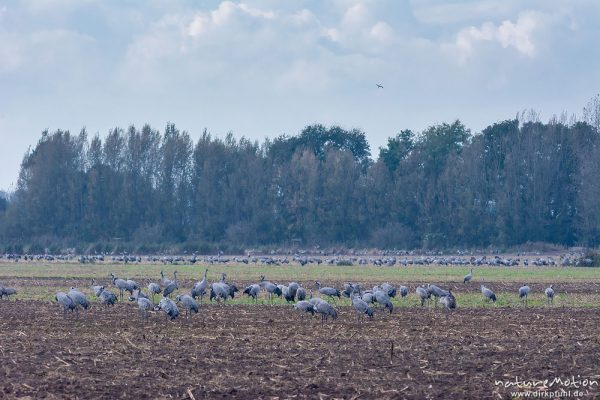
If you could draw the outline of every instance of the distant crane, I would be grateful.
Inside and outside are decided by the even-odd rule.
[[[471,268],[470,272],[466,275],[464,276],[463,283],[465,283],[465,284],[471,281],[473,277],[473,268]]]
[[[296,311],[297,310],[301,312],[301,317],[303,320],[305,313],[309,313],[314,316],[315,311],[314,306],[309,301],[301,300],[296,303],[293,307]]]
[[[330,316],[333,320],[337,320],[337,312],[333,306],[323,300],[318,302],[314,306],[315,312],[321,314],[321,325],[323,326]]]
[[[296,299],[299,301],[305,300],[306,298],[306,291],[303,287],[299,287],[296,292]]]
[[[452,294],[450,288],[448,291],[448,295],[440,298],[439,302],[446,307],[447,310],[454,310],[456,307],[456,300],[455,298]]]
[[[248,286],[244,289],[243,293],[249,296],[250,297],[252,297],[255,303],[257,302],[257,298],[260,292],[260,286],[257,284],[253,284]]]
[[[98,297],[100,300],[105,306],[105,308],[109,308],[107,307],[113,305],[118,301],[117,296],[113,293],[105,289],[104,286],[100,286],[101,289],[99,294]]]
[[[84,294],[76,289],[75,287],[71,287],[69,291],[68,295],[71,299],[76,305],[77,306],[81,306],[82,308],[87,310],[90,306],[85,294]],[[76,308],[77,313],[78,312],[78,308]]]
[[[129,298],[130,301],[136,301],[138,305],[138,308],[142,317],[147,320],[149,316],[147,312],[153,309],[153,303],[138,289],[135,295]]]
[[[196,301],[193,297],[187,294],[183,294],[176,297],[176,303],[182,303],[184,308],[186,311],[186,319],[187,319],[193,314],[194,314],[198,313],[199,309],[198,303]]]
[[[65,293],[63,292],[58,292],[55,297],[56,301],[62,306],[63,306],[63,318],[66,318],[66,315],[69,310],[72,314],[73,312],[77,307],[76,303]]]
[[[155,295],[160,294],[162,290],[159,284],[152,282],[150,282],[147,287],[152,297],[152,302],[155,303]]]
[[[123,292],[128,289],[129,285],[128,287],[127,281],[124,280],[116,277],[114,273],[111,273],[112,278],[112,282],[119,290],[119,296],[122,302],[123,298]]]
[[[5,295],[8,301],[9,299],[10,301],[10,295],[16,295],[17,293],[16,289],[8,287],[4,287],[0,286],[0,299],[4,298]]]
[[[165,314],[167,319],[173,320],[179,315],[179,311],[175,302],[169,298],[163,297],[160,301],[158,305],[153,309],[156,311],[162,310]]]
[[[496,302],[497,299],[495,294],[493,291],[486,287],[482,284],[481,287],[481,291],[484,296],[488,302],[489,301]]]
[[[425,288],[421,286],[419,286],[416,288],[416,292],[421,301],[421,306],[423,307],[426,300],[428,301],[430,299],[431,295],[431,293]]]
[[[176,278],[177,271],[174,271],[174,280],[169,282],[164,288],[163,291],[163,297],[170,297],[173,292],[178,289],[177,276]]]
[[[553,288],[553,285],[550,285],[549,287],[545,289],[545,294],[547,298],[548,304],[552,303],[553,304],[555,292]]]
[[[341,298],[340,291],[337,289],[330,287],[322,287],[320,282],[316,281],[315,283],[319,293],[329,296],[334,302],[335,304],[335,300],[334,297],[336,297],[339,299]]]
[[[354,308],[357,312],[359,321],[362,321],[363,316],[366,315],[371,319],[373,318],[374,312],[372,308],[363,300],[357,295],[353,293],[352,298],[352,304]]]
[[[280,297],[282,294],[281,290],[278,286],[267,280],[265,280],[265,276],[261,274],[260,281],[260,286],[263,287],[268,294],[270,303],[273,304],[272,296],[274,294]]]
[[[405,299],[408,294],[408,288],[405,286],[400,286],[400,290],[399,288],[400,294],[402,299]]]
[[[205,295],[207,287],[208,287],[207,276],[208,269],[205,269],[203,279],[195,284],[192,289],[191,293],[192,297],[196,298],[200,297],[200,302],[202,305],[203,296]]]
[[[382,290],[379,290],[374,292],[375,299],[379,305],[385,309],[389,309],[390,315],[393,311],[393,304],[390,299],[390,298],[386,292]]]
[[[530,291],[531,290],[529,286],[524,284],[522,287],[520,287],[518,291],[520,300],[527,306],[528,304],[528,295]]]

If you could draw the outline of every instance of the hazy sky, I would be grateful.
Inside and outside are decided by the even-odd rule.
[[[222,138],[228,131],[254,139],[297,133],[306,125],[315,122],[365,130],[374,156],[387,139],[402,129],[422,130],[431,124],[460,119],[475,132],[496,121],[514,117],[517,112],[529,107],[541,111],[543,120],[564,110],[579,113],[584,105],[600,88],[600,0],[485,1],[317,0],[178,1],[0,0],[0,189],[8,189],[16,182],[20,161],[27,148],[36,144],[42,130],[67,129],[76,134],[84,125],[90,134],[106,135],[110,127],[149,124],[161,130],[169,120],[196,139],[204,128]]]

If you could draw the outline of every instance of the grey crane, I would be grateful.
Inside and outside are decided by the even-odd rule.
[[[174,271],[174,280],[170,281],[169,282],[164,288],[163,291],[163,297],[170,297],[173,293],[174,291],[178,289],[178,285],[176,276],[177,272],[178,271]]]
[[[96,297],[99,297],[104,287],[100,285],[96,285],[96,283],[94,279],[92,279],[92,285],[90,286]]]
[[[90,306],[88,301],[86,297],[82,292],[78,291],[75,287],[71,287],[68,293],[68,295],[71,299],[76,305],[77,306],[81,306],[82,308],[87,310]],[[76,310],[78,311],[78,307]]]
[[[10,295],[16,295],[17,293],[16,289],[8,287],[4,287],[0,286],[0,299],[2,299],[5,295],[7,299],[10,300]]]
[[[152,282],[150,282],[147,287],[152,297],[152,301],[154,304],[155,300],[155,295],[160,294],[162,290],[159,284]]]
[[[531,289],[530,288],[528,285],[525,284],[521,287],[520,287],[518,291],[520,300],[527,306],[528,302],[528,295]]]
[[[481,287],[481,291],[484,296],[486,299],[486,300],[494,302],[497,300],[496,296],[493,291],[486,287],[482,284]]]
[[[329,317],[332,317],[332,321],[337,319],[337,312],[334,307],[327,302],[323,300],[318,302],[314,306],[315,312],[321,314],[321,325],[323,326],[326,321],[327,321]]]
[[[63,306],[63,317],[66,318],[66,315],[68,311],[73,312],[77,307],[76,303],[65,293],[63,292],[58,292],[55,297],[56,301],[62,306]]]
[[[395,297],[397,292],[396,288],[392,285],[386,282],[387,283],[384,283],[380,286],[383,291],[387,293],[387,294],[390,298],[394,298]]]
[[[305,300],[306,298],[306,291],[303,287],[299,287],[296,292],[296,299],[299,301]]]
[[[553,288],[553,285],[550,285],[549,287],[545,289],[545,294],[547,298],[548,304],[552,303],[553,304],[555,292]]]
[[[351,297],[354,292],[354,286],[352,283],[348,282],[344,284],[344,288],[341,293],[344,297],[351,298]]]
[[[366,315],[371,319],[373,318],[374,312],[372,308],[363,300],[357,295],[353,293],[352,298],[352,304],[354,308],[357,312],[359,321],[361,321],[365,314]]]
[[[293,302],[296,299],[297,291],[300,287],[300,285],[296,282],[291,282],[288,286],[288,294],[291,298]]]
[[[116,277],[114,273],[111,273],[112,278],[112,282],[119,290],[119,296],[122,301],[123,299],[123,292],[128,289],[128,285],[126,280],[122,279]]]
[[[322,302],[327,302],[321,298],[317,297],[313,297],[308,300],[309,304],[310,303],[314,306],[319,303]]]
[[[175,302],[169,298],[163,297],[160,301],[158,305],[153,309],[156,311],[162,310],[165,314],[167,319],[175,319],[179,315],[179,311]]]
[[[229,285],[223,282],[219,281],[220,282],[215,282],[211,284],[211,290],[209,298],[211,302],[215,298],[219,303],[221,300],[226,301],[231,294],[231,289]]]
[[[375,298],[373,292],[371,291],[367,291],[362,294],[361,299],[367,303],[367,304],[371,304],[375,302]]]
[[[113,293],[107,290],[106,290],[104,286],[100,286],[101,289],[99,295],[97,296],[100,300],[105,306],[106,309],[109,306],[114,305],[117,301],[117,296]]]
[[[464,276],[463,281],[464,285],[465,284],[471,281],[473,277],[473,268],[471,268],[469,273],[468,274]]]
[[[334,302],[335,304],[335,300],[334,297],[337,297],[338,299],[342,298],[339,290],[331,287],[322,287],[320,282],[316,280],[315,284],[317,288],[319,293],[329,296]]]
[[[393,312],[393,305],[390,298],[387,293],[383,290],[378,290],[374,292],[375,301],[383,308],[389,310],[390,314]]]
[[[289,287],[284,285],[277,285],[281,291],[282,295],[286,301],[287,302],[293,302],[294,300],[294,296],[291,295],[289,289]]]
[[[130,301],[136,301],[138,305],[138,308],[143,319],[147,320],[149,316],[148,311],[152,310],[154,306],[152,302],[146,297],[144,297],[143,293],[138,288],[135,295],[129,298]]]
[[[315,311],[313,304],[311,302],[303,300],[301,300],[294,304],[293,308],[298,311],[301,312],[301,318],[303,319],[305,314],[308,313],[314,315]]]
[[[140,298],[144,298],[149,299],[148,295],[147,295],[138,288],[138,289],[135,290],[135,295],[133,294],[129,297],[129,301],[134,301]]]
[[[428,302],[431,297],[431,294],[426,288],[422,286],[418,286],[416,289],[416,293],[420,299],[421,301],[421,306],[423,307],[425,303],[426,299]]]
[[[127,285],[127,289],[126,289],[132,296],[134,291],[139,289],[139,286],[137,282],[133,280],[129,279],[126,280]]]
[[[260,292],[260,285],[257,284],[253,284],[248,286],[244,289],[243,293],[249,296],[250,297],[252,297],[255,303],[257,302],[257,298]]]
[[[450,289],[448,290],[448,294],[449,295],[440,297],[440,298],[439,302],[443,305],[444,305],[447,310],[454,310],[456,307],[456,300]]]
[[[161,277],[161,282],[163,286],[164,287],[166,287],[172,281],[165,277],[164,272],[163,270],[160,271]]]
[[[428,283],[428,289],[433,296],[437,298],[443,297],[444,296],[448,296],[449,292],[446,290],[442,289],[439,287],[435,285],[429,285]]]
[[[282,294],[281,289],[276,285],[269,281],[265,279],[264,275],[261,275],[260,280],[260,286],[263,287],[268,294],[270,303],[273,304],[273,300],[271,296],[276,295],[280,297]]]
[[[203,298],[206,293],[206,290],[208,286],[207,277],[207,275],[208,269],[205,269],[203,279],[195,284],[192,289],[191,293],[192,297],[196,298],[200,297],[200,302],[202,305]]]
[[[179,304],[179,303],[183,304],[183,306],[186,312],[186,319],[187,319],[193,314],[194,314],[198,313],[199,309],[198,303],[196,301],[192,296],[187,294],[183,294],[176,297],[176,303]]]
[[[408,294],[408,288],[405,286],[400,286],[399,290],[402,299],[405,299]]]

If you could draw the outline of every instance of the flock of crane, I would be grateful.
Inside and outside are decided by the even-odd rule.
[[[150,311],[163,311],[167,319],[176,319],[180,314],[179,305],[185,313],[186,319],[198,312],[205,296],[211,301],[226,302],[229,298],[233,299],[238,289],[234,283],[226,281],[227,275],[223,273],[220,280],[209,284],[207,277],[208,269],[205,269],[203,279],[195,283],[188,293],[175,295],[179,288],[177,277],[177,271],[173,271],[173,279],[168,279],[161,270],[160,283],[150,282],[145,293],[135,280],[118,278],[115,274],[111,274],[112,285],[119,291],[118,296],[103,285],[97,285],[93,279],[91,288],[98,301],[106,307],[113,305],[128,292],[128,301],[136,302],[143,318],[148,319]],[[366,316],[373,319],[376,308],[393,313],[394,305],[391,299],[399,295],[403,300],[410,293],[406,286],[395,287],[387,282],[366,290],[356,283],[345,283],[342,290],[332,287],[322,286],[320,282],[315,281],[315,288],[321,297],[314,297],[296,282],[292,282],[287,285],[276,284],[261,276],[259,281],[244,288],[243,293],[257,302],[261,293],[265,292],[265,296],[272,305],[274,297],[280,297],[293,304],[293,308],[302,313],[302,317],[307,313],[320,315],[322,325],[331,317],[334,321],[337,317],[336,299],[349,298],[361,321]],[[431,284],[417,286],[415,292],[422,306],[434,299],[435,305],[440,304],[448,311],[454,310],[458,304],[450,289],[446,290]],[[79,308],[88,309],[91,305],[86,295],[73,286],[68,292],[58,292],[54,298],[63,308],[65,319],[68,312],[79,314]],[[481,291],[486,302],[495,302],[497,298],[494,292],[482,284]],[[524,284],[518,291],[519,298],[526,306],[531,288]],[[552,285],[544,290],[548,303],[553,303],[555,293]],[[0,286],[1,297],[17,294],[15,289]],[[463,283],[468,285],[473,279],[473,269],[464,277]],[[157,303],[155,297],[162,294]],[[329,298],[333,305],[324,299]]]

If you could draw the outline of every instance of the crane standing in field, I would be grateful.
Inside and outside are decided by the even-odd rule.
[[[468,274],[464,276],[463,281],[464,284],[468,283],[472,280],[473,276],[473,268],[471,268],[470,272]]]
[[[486,287],[482,284],[481,287],[481,291],[487,301],[491,301],[495,303],[497,299],[495,294],[493,291]]]
[[[196,298],[200,297],[200,302],[202,305],[203,298],[206,293],[206,290],[208,286],[207,278],[207,274],[208,270],[207,267],[204,272],[204,274],[203,279],[195,284],[192,289],[191,293],[192,297]]]
[[[522,303],[526,306],[528,305],[528,295],[530,291],[531,290],[529,286],[524,284],[521,288],[520,286],[518,293],[519,293],[519,297]]]
[[[153,303],[138,289],[135,295],[129,298],[130,301],[136,301],[138,305],[138,308],[143,319],[148,319],[148,311],[153,310]]]
[[[174,280],[169,282],[164,288],[163,291],[163,297],[169,297],[172,295],[174,291],[178,289],[177,276],[176,278],[177,271],[174,271]]]
[[[321,314],[321,325],[323,326],[328,319],[328,317],[332,317],[332,321],[337,319],[337,312],[334,307],[325,301],[321,300],[314,305],[315,312]]]
[[[400,290],[399,288],[400,294],[402,299],[405,300],[408,294],[408,288],[405,286],[400,286]]]
[[[322,287],[320,282],[316,280],[315,284],[317,288],[319,293],[329,296],[334,302],[335,304],[335,298],[333,297],[337,297],[338,299],[342,298],[339,290],[331,287]]]
[[[63,292],[58,292],[55,297],[56,301],[63,307],[63,318],[66,318],[66,315],[69,310],[72,314],[77,307],[76,303],[65,293]]]
[[[153,309],[156,311],[162,310],[165,314],[166,318],[172,320],[179,316],[179,311],[176,304],[170,299],[164,296],[160,301],[158,305]]]
[[[419,286],[416,289],[416,293],[420,299],[421,303],[421,307],[423,307],[426,301],[430,302],[429,301],[431,294],[425,287]]]
[[[162,290],[160,286],[156,283],[152,282],[150,282],[147,287],[152,297],[152,302],[155,303],[155,295],[160,294]]]
[[[296,310],[300,311],[301,313],[301,319],[304,319],[304,314],[309,313],[314,316],[315,310],[313,304],[308,301],[304,300],[300,300],[292,307]]]
[[[198,313],[199,309],[198,303],[196,301],[193,297],[187,294],[183,294],[176,297],[176,303],[179,304],[179,303],[183,304],[183,306],[186,312],[185,316],[186,320],[193,314],[194,314]]]
[[[362,322],[362,318],[366,315],[371,319],[373,319],[374,312],[372,308],[363,300],[357,295],[353,293],[352,296],[352,304],[354,308],[358,314],[358,318],[359,322]]]
[[[123,292],[127,290],[129,286],[125,280],[120,278],[117,278],[114,273],[111,273],[112,281],[113,285],[115,285],[119,290],[119,295],[121,302],[123,299]]]
[[[258,302],[257,301],[258,296],[260,292],[260,286],[257,284],[253,284],[248,286],[244,289],[243,293],[253,298],[254,303]]]
[[[271,282],[267,280],[265,280],[265,276],[261,274],[260,281],[260,286],[263,287],[268,294],[270,303],[273,304],[273,300],[272,298],[273,294],[274,294],[280,297],[282,294],[281,290],[278,286]]]
[[[553,285],[550,285],[549,287],[545,289],[545,296],[546,294],[548,304],[552,303],[553,304],[555,292],[553,288]]]
[[[84,294],[76,289],[75,287],[71,287],[69,291],[68,295],[75,304],[76,305],[76,310],[78,313],[78,308],[77,306],[81,306],[82,308],[87,310],[90,306],[85,294]]]

